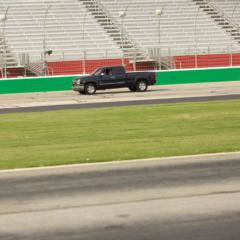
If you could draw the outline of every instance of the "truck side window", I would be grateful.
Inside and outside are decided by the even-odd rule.
[[[121,75],[125,74],[125,70],[124,72],[123,68],[119,67],[117,67],[113,69],[113,74],[116,75]]]
[[[112,75],[112,69],[111,68],[107,68],[106,71],[106,75]]]
[[[101,71],[100,75],[102,76],[106,75],[105,69]]]

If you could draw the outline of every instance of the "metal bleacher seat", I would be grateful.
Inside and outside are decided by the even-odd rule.
[[[193,0],[153,0],[155,1],[139,0],[130,1],[128,0],[100,0],[111,12],[113,17],[117,20],[120,11],[128,10],[124,19],[124,27],[130,36],[144,48],[159,47],[158,17],[156,15],[156,9],[164,9],[161,19],[160,41],[162,50],[171,49],[172,54],[183,54],[191,45],[193,48],[192,53],[195,53],[194,48],[197,42],[198,51],[199,53],[208,51],[212,49],[224,52],[229,50],[231,36],[228,34],[207,15],[204,11],[200,9],[195,27],[195,21],[198,10],[198,6]],[[237,42],[233,41],[232,45],[233,49],[239,49]],[[216,0],[215,2],[221,1],[226,3],[229,0]],[[235,14],[239,16],[240,14]]]
[[[6,40],[12,51],[16,56],[20,53],[29,53],[32,58],[40,59],[43,52],[44,24],[44,16],[47,8],[50,4],[51,6],[46,18],[46,44],[47,48],[53,50],[53,54],[48,58],[51,60],[58,59],[63,56],[65,60],[72,59],[82,59],[84,49],[85,50],[88,58],[98,59],[99,57],[107,55],[112,58],[121,56],[121,51],[119,47],[104,31],[94,18],[78,0],[70,0],[66,1],[62,0],[57,0],[49,2],[44,0],[0,0],[0,5],[1,7],[0,14],[4,14],[5,9],[10,6],[6,28]],[[84,37],[83,36],[83,26],[85,13],[86,15]]]
[[[218,7],[222,9],[225,14],[235,22],[235,23],[240,24],[240,6],[239,1],[231,0],[216,0],[215,3],[216,5],[217,3]]]

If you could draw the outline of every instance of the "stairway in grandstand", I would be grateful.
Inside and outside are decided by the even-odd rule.
[[[87,59],[117,58],[121,58],[121,50],[115,42],[106,35],[106,33],[96,21],[96,20],[78,0],[57,0],[53,1],[37,0],[0,0],[0,14],[4,14],[3,10],[9,6],[8,17],[6,25],[6,41],[12,52],[16,57],[20,54],[29,54],[31,60],[37,61],[41,61],[43,50],[44,26],[44,17],[48,6],[51,6],[46,17],[46,26],[45,30],[46,34],[46,48],[54,51],[53,54],[47,58],[50,60],[78,60],[83,58],[83,53],[85,49]],[[83,37],[83,29],[84,16],[86,12],[85,33]]]
[[[11,50],[4,38],[3,36],[0,36],[0,67],[1,69],[6,68],[16,67],[17,66],[17,62],[14,55]]]
[[[102,2],[95,0],[78,0],[86,7],[105,30],[111,39],[113,39],[122,50],[124,55],[124,58],[128,58],[131,61],[141,61],[148,60],[147,57],[146,53],[141,49],[140,48],[135,41],[132,40],[128,34],[123,28],[122,24],[112,17],[109,11],[102,3]]]
[[[199,7],[201,9],[207,13],[218,25],[222,27],[222,29],[231,35],[232,39],[236,40],[240,45],[240,25],[236,24],[230,17],[225,14],[222,9],[215,5],[217,4],[211,1],[201,0],[193,0]]]
[[[149,1],[143,0],[136,0],[132,1],[128,0],[101,0],[111,13],[111,17],[118,18],[120,10],[122,11],[131,3],[128,9],[125,19],[124,27],[127,33],[143,48],[150,50],[154,48],[160,48],[164,56],[194,55],[195,53],[196,41],[197,45],[198,54],[204,54],[229,53],[230,42],[231,40],[230,35],[220,26],[204,11],[200,11],[197,21],[195,25],[195,19],[198,9],[198,5],[192,0],[154,0]],[[160,11],[163,10],[163,14],[161,16],[161,26],[159,31],[159,18],[156,14],[156,10]],[[239,43],[233,38],[232,45],[234,51],[239,49]]]

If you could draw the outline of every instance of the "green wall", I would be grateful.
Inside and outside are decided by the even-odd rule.
[[[240,81],[240,68],[235,67],[233,68],[195,69],[187,70],[177,70],[157,71],[156,73],[157,85],[178,84],[197,83],[212,82],[235,81]],[[77,76],[59,76],[57,77],[48,77],[32,78],[28,78],[6,79],[0,80],[0,94],[21,93],[37,92],[58,91],[70,90],[72,80]]]
[[[234,81],[240,81],[240,68],[237,68],[233,67],[235,68],[222,68],[202,69],[180,70],[159,71],[156,73],[157,85],[179,84],[196,83],[213,82]]]
[[[60,76],[58,77],[52,77],[30,78],[24,78],[10,79],[0,80],[0,94],[19,93],[39,92],[56,91],[60,91],[69,90],[71,89],[71,85],[72,79],[73,79],[77,76]]]

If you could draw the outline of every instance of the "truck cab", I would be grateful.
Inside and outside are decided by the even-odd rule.
[[[97,69],[94,75],[100,77],[99,80],[99,85],[100,85],[103,90],[105,88],[103,87],[112,88],[120,88],[124,86],[122,85],[126,85],[125,76],[126,76],[126,72],[124,68],[120,66],[118,67],[109,67],[101,68]]]

